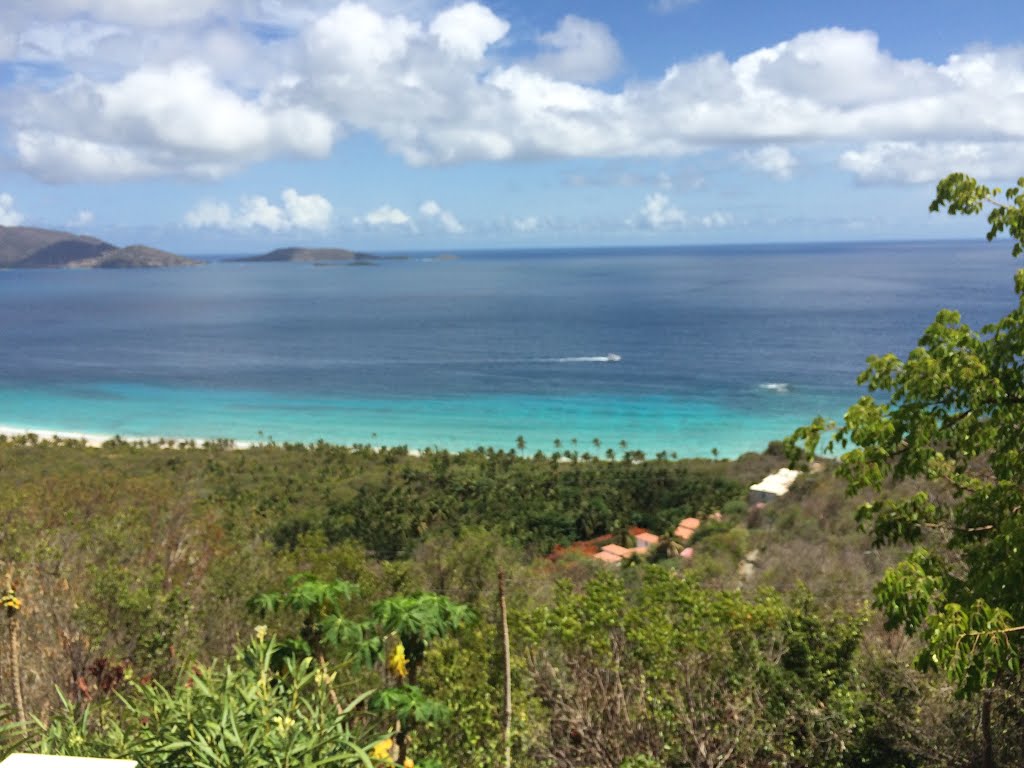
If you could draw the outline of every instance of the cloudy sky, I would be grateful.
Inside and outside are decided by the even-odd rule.
[[[296,243],[385,250],[452,248],[936,238],[978,235],[983,224],[926,214],[936,179],[956,169],[1002,184],[1024,173],[1024,17],[1019,2],[889,0],[493,0],[463,3],[397,0],[0,0],[0,223],[71,229],[125,244],[138,241],[188,253],[243,253]]]

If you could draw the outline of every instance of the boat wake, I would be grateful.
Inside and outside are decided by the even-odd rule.
[[[564,363],[587,363],[618,362],[622,359],[620,355],[612,353],[606,355],[598,356],[584,356],[556,358],[552,359],[551,362]]]
[[[759,384],[759,389],[781,393],[786,393],[790,391],[790,385],[785,382],[768,382]]]

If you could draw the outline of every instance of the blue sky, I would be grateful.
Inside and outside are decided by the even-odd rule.
[[[330,245],[372,250],[968,237],[981,234],[983,224],[927,214],[935,181],[956,169],[1002,184],[1024,173],[1024,13],[1015,2],[816,2],[713,0],[436,2],[429,0],[7,0],[0,4],[0,224],[42,226],[93,234],[120,244],[142,242],[186,253],[252,253],[287,244]]]

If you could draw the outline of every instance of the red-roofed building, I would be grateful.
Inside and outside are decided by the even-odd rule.
[[[631,556],[635,550],[615,544],[609,544],[602,547],[601,551],[618,556],[620,558],[625,558]]]
[[[646,549],[657,545],[659,541],[659,537],[652,533],[646,531],[636,534],[634,537],[636,544],[636,549]]]

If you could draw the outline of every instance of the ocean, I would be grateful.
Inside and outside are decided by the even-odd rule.
[[[106,435],[409,446],[415,449],[513,448],[521,435],[529,452],[571,448],[603,455],[608,448],[690,456],[731,455],[760,450],[818,414],[838,419],[861,392],[854,381],[868,354],[907,353],[940,307],[958,308],[972,325],[993,321],[1013,307],[1012,275],[1017,267],[1006,243],[980,241],[478,251],[457,252],[453,260],[422,252],[364,267],[220,262],[169,270],[0,270],[0,426]]]

